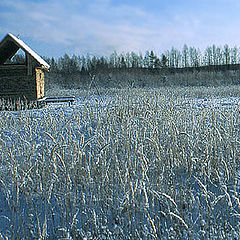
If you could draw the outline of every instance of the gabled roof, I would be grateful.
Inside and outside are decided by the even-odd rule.
[[[42,58],[29,47],[21,40],[14,36],[13,34],[9,33],[8,33],[0,43],[0,65],[5,63],[7,60],[12,58],[17,52],[20,48],[26,53],[27,53],[33,57],[39,64],[42,67],[46,69],[49,69],[50,67]]]

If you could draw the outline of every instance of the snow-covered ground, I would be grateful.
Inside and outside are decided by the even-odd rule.
[[[190,100],[190,101],[185,103],[186,105],[190,104],[196,108],[200,108],[209,107],[213,108],[226,107],[236,107],[240,106],[240,98],[236,97],[227,97],[223,98],[198,98]]]
[[[155,147],[150,146],[150,134],[142,142],[140,138],[144,136],[141,128],[137,129],[138,133],[134,133],[133,147],[139,149],[131,157],[130,163],[134,165],[141,158],[141,163],[138,172],[123,163],[117,173],[110,182],[109,168],[116,168],[109,163],[120,164],[124,151],[113,149],[117,142],[112,142],[111,136],[105,137],[97,135],[98,119],[107,123],[104,113],[118,104],[115,97],[92,95],[87,97],[76,97],[75,103],[69,107],[67,103],[57,104],[49,104],[44,108],[24,111],[0,112],[1,121],[0,126],[0,162],[4,163],[0,167],[0,238],[5,239],[31,237],[31,239],[72,239],[76,236],[80,239],[229,239],[239,239],[240,226],[238,222],[240,214],[239,194],[240,190],[239,184],[240,174],[233,177],[222,161],[218,172],[204,174],[212,174],[210,179],[203,177],[203,169],[210,169],[207,164],[215,165],[211,160],[204,162],[205,152],[201,149],[204,145],[199,146],[199,156],[191,156],[187,153],[181,152],[183,156],[192,160],[188,170],[182,166],[173,167],[161,165],[157,167],[148,162],[149,166],[144,165],[150,156],[164,157],[174,159],[172,149],[178,149],[178,144],[183,144],[190,149],[195,140],[190,138],[185,142],[181,143],[188,133],[179,133],[175,146],[170,135],[165,137],[170,139],[156,156]],[[223,109],[236,111],[240,105],[240,98],[231,97],[227,98],[209,98],[181,99],[172,106],[178,109],[191,109],[196,112],[205,109]],[[81,151],[77,154],[91,158],[95,151],[88,146],[89,141],[99,149],[97,157],[86,163],[78,172],[85,175],[89,182],[77,189],[73,189],[74,184],[81,180],[77,178],[78,174],[72,175],[75,171],[68,166],[61,154],[68,154],[72,162],[76,160],[70,155],[77,145]],[[42,165],[41,161],[50,161],[49,169],[56,167],[56,172],[49,170],[52,175],[45,186],[46,192],[41,192],[42,185],[36,186],[35,192],[22,193],[20,189],[28,189],[33,191],[33,185],[34,180],[31,174],[33,170],[40,175],[35,177],[40,179],[41,171],[49,172],[45,169],[35,170]],[[227,153],[232,150],[224,145],[224,137],[216,131],[223,144],[223,148],[229,156],[236,159],[237,152]],[[150,121],[143,126],[152,130],[153,140],[158,132],[153,126],[154,121]],[[119,182],[113,180],[119,175],[127,179],[125,188],[118,186]],[[102,167],[105,172],[101,178],[95,178],[103,182],[95,182],[92,172],[102,175],[97,170]],[[102,188],[110,189],[110,195],[100,197]],[[125,126],[137,124],[139,120],[132,117]],[[158,187],[158,181],[167,188],[169,192],[163,192],[164,188]],[[126,129],[120,128],[113,131],[116,136],[119,130],[123,134]],[[60,171],[64,176],[59,183],[57,177]],[[91,115],[88,120],[84,119],[84,111]],[[150,147],[151,151],[142,157],[144,150]],[[60,147],[67,149],[62,152],[53,152]],[[239,140],[239,136],[231,140],[235,145]],[[20,163],[28,160],[32,163],[28,165]],[[223,158],[224,154],[219,147],[219,154]],[[113,148],[104,153],[109,145]],[[58,161],[59,166],[55,166],[53,161]],[[123,123],[119,116],[119,127]],[[65,181],[66,186],[61,185],[61,181]],[[171,186],[171,182],[175,182],[177,186]],[[145,113],[143,121],[148,120]],[[103,156],[110,162],[102,160]],[[7,128],[3,128],[8,120]],[[91,153],[83,153],[86,149]],[[27,150],[32,151],[28,153],[22,153]],[[49,146],[49,151],[43,149]],[[192,154],[198,152],[192,149]],[[110,151],[115,151],[113,157]],[[94,164],[99,164],[95,170]],[[108,180],[110,185],[104,185]],[[209,145],[209,152],[213,150]],[[6,165],[13,170],[6,169]],[[24,187],[25,182],[30,185]],[[44,158],[40,153],[46,154]],[[216,174],[216,179],[211,177]],[[162,173],[162,179],[158,176]],[[128,102],[124,100],[123,105]],[[115,155],[119,158],[113,159]],[[68,188],[73,187],[70,192]]]

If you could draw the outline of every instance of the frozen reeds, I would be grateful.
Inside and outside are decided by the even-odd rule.
[[[215,107],[210,105],[204,108],[196,108],[192,105],[184,106],[186,98],[194,99],[194,94],[188,89],[171,90],[167,89],[153,90],[132,89],[128,90],[115,90],[102,97],[103,103],[99,101],[83,103],[71,107],[12,112],[1,112],[0,129],[0,212],[0,236],[19,239],[166,239],[235,239],[240,229],[238,222],[240,213],[239,194],[239,162],[240,156],[239,107]],[[104,97],[111,98],[111,103],[104,104]]]

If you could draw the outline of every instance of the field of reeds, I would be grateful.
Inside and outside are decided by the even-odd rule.
[[[0,239],[175,239],[239,239],[240,229],[240,86],[222,88],[209,88],[113,89],[93,91],[71,91],[76,97],[75,105],[49,105],[42,109],[38,109],[0,112]],[[59,91],[60,95],[67,92]]]

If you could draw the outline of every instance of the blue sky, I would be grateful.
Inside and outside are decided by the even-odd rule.
[[[184,44],[202,49],[210,45],[215,44],[221,46],[225,44],[229,44],[229,46],[240,46],[240,0],[0,0],[0,38],[2,39],[6,33],[10,32],[16,35],[20,34],[20,38],[34,50],[42,56],[57,57],[61,56],[65,53],[72,54],[109,55],[115,50],[120,53],[130,51],[140,52],[144,53],[147,50],[154,50],[158,55],[174,46],[181,50]]]

